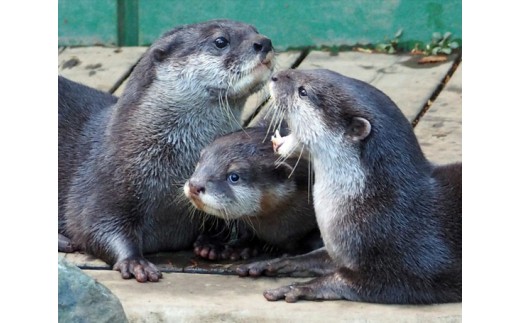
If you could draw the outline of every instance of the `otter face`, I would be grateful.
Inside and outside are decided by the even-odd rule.
[[[270,91],[273,98],[275,108],[282,110],[286,117],[293,139],[284,141],[297,145],[302,144],[304,149],[310,152],[315,178],[315,184],[313,188],[315,208],[319,219],[324,219],[329,214],[337,214],[336,210],[332,208],[347,196],[358,196],[364,191],[366,174],[361,162],[361,155],[362,146],[371,133],[372,127],[369,121],[370,114],[367,110],[357,109],[364,104],[356,99],[355,87],[349,89],[351,80],[337,73],[326,70],[287,70],[275,74],[270,84]],[[358,81],[352,81],[354,85]]]
[[[272,151],[272,146],[268,141],[262,143],[266,131],[252,135],[248,128],[247,133],[241,131],[219,138],[203,150],[198,164],[190,179],[184,184],[184,193],[195,207],[205,212],[224,219],[233,219],[258,216],[273,209],[296,189],[296,184],[288,176],[292,170],[287,164],[277,165],[276,161],[277,157]]]
[[[274,51],[270,39],[260,34],[253,26],[238,22],[226,20],[215,20],[198,24],[183,26],[175,29],[167,33],[151,47],[153,57],[160,68],[157,69],[157,78],[167,83],[173,77],[178,77],[181,82],[177,82],[176,86],[181,86],[181,92],[206,92],[209,96],[221,99],[240,99],[248,96],[262,87],[272,73],[274,66]]]
[[[270,91],[275,103],[274,104],[277,109],[282,109],[286,116],[293,135],[312,152],[314,147],[340,143],[353,145],[365,139],[371,132],[371,124],[367,119],[366,113],[354,107],[359,104],[340,83],[344,82],[341,75],[328,70],[311,70],[307,71],[297,70],[287,70],[275,74],[270,84]]]

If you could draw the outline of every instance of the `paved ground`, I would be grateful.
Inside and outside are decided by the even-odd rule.
[[[87,273],[112,290],[120,299],[130,322],[326,322],[330,321],[353,322],[380,321],[409,322],[460,322],[462,314],[461,303],[429,306],[394,306],[357,303],[344,301],[316,302],[301,301],[295,304],[288,304],[284,302],[267,302],[262,295],[263,290],[302,280],[294,278],[263,278],[255,279],[234,277],[228,263],[210,263],[193,258],[189,252],[154,254],[151,258],[165,274],[160,283],[138,283],[133,280],[123,280],[102,261],[80,254],[59,254],[81,267]],[[326,52],[313,51],[308,54],[294,51],[278,54],[278,69],[290,68],[300,57],[305,57],[296,68],[327,68],[370,83],[389,95],[413,124],[420,143],[427,157],[435,163],[462,161],[462,65],[454,55],[446,62],[419,66],[416,57],[405,55],[368,54],[355,52],[343,52],[333,56]],[[59,74],[93,87],[120,95],[129,72],[146,48],[141,47],[125,48],[84,47],[59,49]],[[244,119],[245,121],[266,97],[258,95],[248,101]]]

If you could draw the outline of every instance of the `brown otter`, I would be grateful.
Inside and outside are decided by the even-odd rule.
[[[277,108],[284,111],[291,133],[289,139],[274,140],[278,151],[291,151],[283,145],[296,142],[310,152],[315,178],[313,189],[315,211],[325,248],[300,257],[255,263],[237,268],[240,275],[276,274],[304,270],[324,275],[307,282],[263,292],[266,299],[293,302],[298,300],[341,299],[364,302],[418,304],[457,302],[462,301],[462,163],[439,166],[433,165],[424,156],[410,124],[396,105],[385,94],[368,84],[328,70],[287,70],[274,75],[269,87]]]
[[[273,72],[274,54],[271,41],[250,25],[227,20],[214,20],[197,24],[180,26],[166,33],[149,47],[134,69],[124,92],[118,100],[98,94],[93,100],[85,87],[59,78],[59,236],[59,247],[68,244],[60,242],[69,237],[74,246],[104,260],[120,271],[123,278],[135,277],[140,282],[160,280],[161,272],[142,254],[166,250],[177,250],[190,247],[197,236],[201,220],[189,216],[189,203],[183,193],[182,186],[192,173],[201,149],[216,137],[240,128],[240,114],[247,98],[262,87]]]
[[[303,253],[322,246],[318,231],[309,189],[308,164],[303,161],[297,162],[296,158],[280,162],[278,156],[273,151],[271,142],[267,138],[268,127],[256,126],[235,132],[218,138],[211,144],[203,149],[197,166],[191,177],[184,185],[184,192],[196,208],[227,221],[236,221],[241,240],[222,246],[214,241],[208,242],[207,237],[201,237],[195,246],[195,254],[210,259],[248,259],[254,252],[247,243],[249,239],[257,238],[261,242],[267,243],[263,250],[274,252]],[[243,232],[248,230],[250,235]]]

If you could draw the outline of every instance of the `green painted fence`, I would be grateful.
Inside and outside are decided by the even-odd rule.
[[[261,33],[269,36],[278,49],[299,48],[311,46],[345,46],[376,44],[392,39],[399,29],[404,30],[399,45],[409,48],[418,42],[425,43],[429,42],[433,32],[451,32],[455,39],[462,40],[462,0],[335,0],[331,1],[315,0],[219,0],[87,0],[59,0],[58,26],[59,46],[114,45],[125,46],[148,45],[156,39],[164,32],[178,25],[198,22],[211,19],[225,18],[243,21],[255,25]]]

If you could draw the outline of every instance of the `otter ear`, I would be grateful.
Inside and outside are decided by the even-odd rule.
[[[349,128],[347,134],[353,141],[360,141],[364,139],[370,134],[371,130],[371,125],[369,121],[363,118],[359,117],[354,117],[352,120]]]
[[[167,51],[161,48],[157,48],[153,50],[153,54],[152,57],[153,57],[155,61],[160,62],[164,60],[167,56],[168,55]]]

